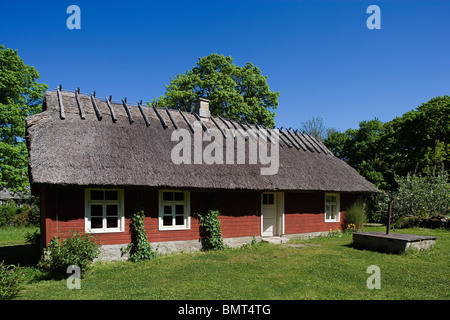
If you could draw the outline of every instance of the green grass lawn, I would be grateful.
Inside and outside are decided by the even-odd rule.
[[[445,230],[405,229],[398,232],[438,236],[436,247],[426,251],[412,251],[399,255],[387,254],[354,249],[350,246],[352,239],[351,235],[326,238],[322,237],[306,240],[292,240],[286,245],[276,245],[264,243],[243,248],[213,252],[179,253],[160,256],[153,260],[137,263],[119,261],[115,262],[96,262],[92,270],[81,279],[81,290],[69,290],[66,285],[66,280],[33,281],[26,284],[18,299],[217,299],[221,300],[248,299],[252,300],[277,299],[346,299],[354,300],[367,299],[450,299],[450,232]],[[370,274],[365,272],[370,265],[378,265],[381,273],[381,289],[368,289],[366,283]],[[371,228],[371,231],[383,231],[385,228]],[[304,244],[298,247],[290,247],[289,244]]]
[[[29,227],[14,227],[0,228],[0,262],[2,261],[6,264],[10,264],[19,265],[23,267],[27,267],[34,266],[40,257],[40,251],[38,247],[25,243],[25,237],[27,233],[32,233],[40,229],[37,227],[31,226]]]
[[[29,231],[29,233],[33,233],[34,231],[39,230],[39,228],[34,226],[30,226],[28,227],[10,227],[0,228],[0,247],[3,246],[21,245],[25,244],[25,236]]]

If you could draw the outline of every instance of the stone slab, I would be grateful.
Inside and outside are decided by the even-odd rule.
[[[428,249],[435,244],[436,237],[407,234],[391,233],[387,234],[382,232],[355,232],[353,235],[353,247],[360,249],[390,253],[401,253],[411,248],[414,248],[420,250]]]

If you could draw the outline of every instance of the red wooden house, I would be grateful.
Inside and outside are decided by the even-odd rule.
[[[129,222],[133,213],[143,208],[145,213],[145,226],[148,238],[152,245],[159,245],[160,251],[201,249],[199,224],[195,214],[206,210],[212,198],[220,214],[219,218],[225,243],[232,245],[250,242],[254,236],[259,239],[266,237],[289,237],[318,234],[343,227],[346,208],[364,194],[377,192],[376,188],[345,163],[334,156],[320,141],[309,135],[288,130],[280,131],[209,115],[207,100],[202,100],[196,110],[191,113],[152,107],[132,106],[123,101],[119,103],[80,93],[56,90],[46,93],[42,113],[27,118],[27,141],[29,152],[29,169],[32,192],[41,198],[41,234],[45,247],[54,235],[68,234],[70,230],[90,232],[101,242],[105,251],[118,252],[120,247],[130,243]],[[231,161],[179,163],[173,162],[173,152],[180,140],[173,139],[174,133],[189,132],[192,136],[192,154],[195,159],[195,135],[205,135],[217,132],[224,138],[223,153],[229,155],[232,147]],[[268,166],[251,160],[251,141],[258,137],[268,145],[268,149],[279,154],[276,173],[263,176],[261,169]],[[239,161],[238,141],[242,135],[247,152]],[[207,148],[208,142],[201,140],[202,146]]]

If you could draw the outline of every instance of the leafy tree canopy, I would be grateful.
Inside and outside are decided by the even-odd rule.
[[[377,119],[360,122],[359,129],[348,129],[344,133],[334,132],[325,139],[325,144],[336,156],[345,161],[380,189],[392,190],[396,188],[395,176],[405,176],[409,173],[415,172],[429,174],[442,165],[448,172],[450,157],[450,96],[434,98],[418,107],[387,123],[383,123]]]
[[[233,57],[216,54],[211,54],[199,59],[196,65],[190,70],[171,79],[170,84],[166,86],[166,93],[155,101],[160,105],[170,108],[192,110],[198,97],[202,97],[210,100],[210,110],[212,115],[218,115],[237,120],[261,124],[271,127],[275,125],[274,119],[275,115],[274,111],[278,105],[279,92],[273,92],[268,88],[267,77],[262,75],[260,69],[249,62],[244,67],[236,66],[233,62]]]
[[[450,161],[450,96],[447,95],[443,97],[436,97],[421,105],[416,110],[412,110],[406,113],[402,116],[394,119],[386,124],[385,129],[384,138],[387,150],[386,160],[391,164],[393,170],[400,176],[405,176],[408,172],[417,171],[423,173],[428,173],[437,165],[442,163],[447,171],[448,170]]]
[[[25,131],[25,118],[41,111],[41,105],[45,90],[47,90],[48,86],[37,82],[40,76],[37,70],[31,66],[25,65],[23,61],[19,56],[16,50],[9,49],[4,46],[0,45],[0,188],[5,187],[13,190],[21,191],[28,186],[27,165],[27,153],[26,144],[24,139]]]

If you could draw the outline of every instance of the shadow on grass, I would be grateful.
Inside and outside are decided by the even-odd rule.
[[[40,258],[41,254],[39,246],[30,244],[28,245],[20,245],[4,246],[0,247],[0,261],[3,261],[5,265],[14,265],[24,267],[35,267]]]

